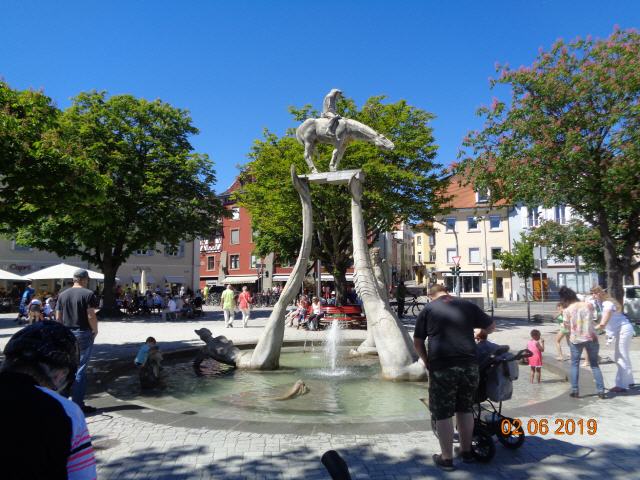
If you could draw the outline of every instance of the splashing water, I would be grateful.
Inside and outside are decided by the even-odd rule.
[[[324,348],[324,353],[330,368],[327,372],[327,374],[332,376],[345,374],[348,369],[339,369],[338,366],[340,349],[339,351],[341,332],[339,321],[333,321],[328,331]]]

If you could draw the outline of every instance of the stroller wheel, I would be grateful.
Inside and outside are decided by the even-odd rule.
[[[497,425],[496,434],[498,440],[505,448],[514,449],[521,447],[525,440],[525,433],[522,425],[519,425],[517,429],[513,427],[515,422],[510,417],[502,417],[502,420],[507,420],[509,421],[505,424],[512,429],[508,432],[504,432],[502,421]]]
[[[489,463],[495,455],[496,449],[491,435],[486,434],[482,432],[474,432],[471,447],[472,452],[476,460],[481,463]]]

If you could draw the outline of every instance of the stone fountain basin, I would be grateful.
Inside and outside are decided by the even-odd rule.
[[[164,388],[144,392],[140,390],[135,369],[128,369],[103,380],[107,399],[139,405],[141,410],[126,410],[127,415],[161,423],[184,423],[193,426],[279,433],[308,433],[324,431],[335,433],[394,433],[430,429],[428,411],[419,399],[427,396],[427,382],[392,382],[380,379],[380,369],[377,357],[347,358],[348,347],[341,348],[341,358],[334,372],[327,368],[328,362],[321,345],[301,347],[288,347],[283,349],[279,371],[258,371],[236,370],[209,360],[203,364],[203,374],[199,377],[193,370],[190,358],[175,358],[165,362],[164,371],[166,384]],[[529,384],[522,368],[520,380],[514,384],[514,398],[504,404],[504,413],[510,416],[540,414],[553,410],[550,402],[567,392],[567,384],[558,376],[548,373],[543,387]],[[300,378],[310,387],[310,392],[303,396],[285,401],[272,400],[285,393]]]

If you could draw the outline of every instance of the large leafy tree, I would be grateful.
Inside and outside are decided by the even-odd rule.
[[[61,114],[56,128],[49,135],[43,147],[72,167],[68,173],[66,186],[69,192],[76,195],[82,192],[83,198],[52,214],[38,216],[37,221],[27,222],[18,230],[18,240],[38,248],[55,252],[62,256],[79,256],[100,268],[105,275],[104,292],[104,314],[115,314],[114,282],[118,269],[134,251],[144,249],[155,249],[157,244],[164,244],[170,248],[211,231],[223,210],[212,188],[215,179],[213,165],[206,155],[194,153],[188,137],[197,133],[188,112],[174,107],[159,100],[149,101],[126,95],[108,97],[103,91],[78,94],[71,106]],[[30,207],[29,193],[25,191],[20,197],[19,203]]]
[[[527,303],[527,317],[530,321],[530,300],[528,292],[528,281],[536,270],[533,252],[534,244],[531,237],[521,233],[520,239],[514,241],[511,251],[502,251],[498,257],[501,262],[502,268],[509,270],[515,273],[524,280],[525,288],[525,296]]]
[[[640,233],[640,34],[634,31],[615,31],[609,38],[602,40],[578,39],[569,43],[557,41],[549,52],[541,52],[532,66],[512,69],[507,66],[498,67],[501,76],[491,84],[510,86],[512,94],[509,104],[495,99],[490,107],[482,108],[479,113],[485,118],[484,129],[469,134],[464,143],[467,148],[461,168],[477,188],[489,188],[493,198],[504,198],[532,205],[566,204],[571,206],[578,216],[598,231],[604,255],[608,285],[613,296],[621,301],[623,278],[629,280],[633,271],[639,264],[636,257]]]
[[[394,151],[383,151],[371,145],[356,141],[348,147],[340,165],[341,169],[361,168],[366,176],[364,203],[365,220],[369,233],[369,242],[374,242],[382,232],[393,230],[399,222],[415,223],[431,219],[440,212],[444,185],[439,167],[434,161],[436,151],[430,122],[434,115],[409,105],[404,101],[383,104],[384,97],[372,97],[359,110],[352,99],[343,99],[338,102],[339,114],[367,124],[395,142]],[[294,163],[299,174],[307,172],[302,146],[298,144],[291,131],[283,137],[267,132],[262,140],[256,141],[250,154],[250,162],[245,166],[242,177],[244,184],[238,195],[239,200],[252,214],[253,228],[258,233],[256,243],[257,254],[263,255],[272,252],[290,259],[295,256],[301,240],[301,206],[290,179],[289,168]],[[346,285],[345,274],[352,262],[352,242],[350,196],[345,186],[311,185],[317,243],[312,253],[335,276],[337,301],[343,301]],[[320,171],[327,171],[331,153],[330,146],[320,145],[315,163]],[[290,108],[296,122],[319,115],[308,106],[299,109]]]

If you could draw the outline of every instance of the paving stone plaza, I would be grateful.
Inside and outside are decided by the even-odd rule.
[[[563,394],[525,407],[509,402],[504,403],[505,414],[527,421],[547,419],[551,426],[556,419],[596,419],[598,428],[594,435],[559,435],[553,434],[529,436],[519,450],[507,450],[498,444],[495,458],[488,464],[459,464],[455,472],[445,474],[433,466],[431,455],[439,449],[425,409],[423,420],[390,423],[387,432],[384,425],[364,425],[303,428],[296,424],[284,425],[236,421],[227,423],[199,417],[197,412],[172,412],[150,409],[133,401],[119,400],[106,393],[98,381],[107,370],[131,365],[139,344],[149,335],[156,337],[163,352],[188,351],[203,344],[193,330],[207,326],[215,335],[223,333],[239,344],[256,342],[270,310],[256,310],[248,328],[225,329],[221,311],[212,307],[200,321],[162,322],[157,318],[101,323],[90,374],[94,386],[88,402],[100,409],[87,419],[97,453],[99,478],[110,479],[323,479],[329,477],[319,459],[326,450],[335,449],[346,459],[353,478],[371,479],[474,478],[636,478],[640,472],[637,450],[640,445],[639,389],[602,400],[596,398],[590,372],[582,369],[582,399],[575,400],[568,398],[569,384],[545,373],[547,368],[561,377],[569,362],[553,361],[555,324],[545,323],[535,326],[543,332],[547,348],[541,389],[556,388],[560,380]],[[498,328],[492,340],[519,350],[525,345],[532,325],[525,322],[523,305],[508,304],[495,311]],[[608,360],[613,353],[611,346],[602,343],[603,370],[606,386],[612,386],[616,366]],[[325,333],[286,329],[286,342],[320,341]],[[9,338],[17,329],[10,314],[0,316],[0,346],[4,347]],[[634,375],[640,376],[640,339],[634,338],[632,345]],[[364,339],[365,330],[344,331],[343,341]],[[528,370],[521,366],[519,382],[528,382]],[[410,329],[415,318],[404,321]]]

